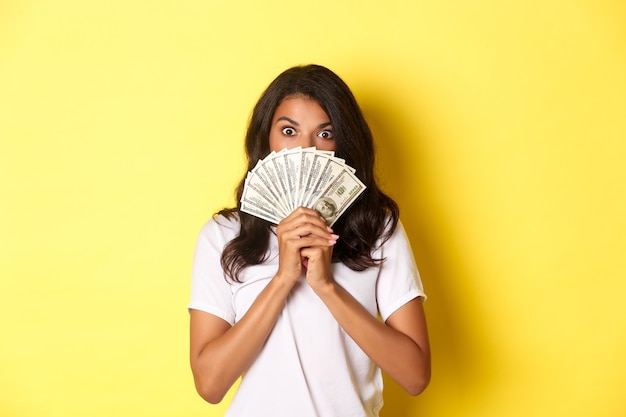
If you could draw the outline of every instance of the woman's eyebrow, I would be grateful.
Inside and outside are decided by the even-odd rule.
[[[289,118],[289,117],[284,116],[277,118],[276,122],[278,122],[282,120],[288,121],[288,122],[297,126],[300,126],[299,123],[294,120]]]
[[[286,116],[280,116],[276,121],[276,123],[280,121],[286,121],[296,126],[300,126],[300,124],[296,121]],[[318,128],[324,128],[332,125],[331,124],[330,120],[329,122],[321,123],[321,124],[316,127]]]

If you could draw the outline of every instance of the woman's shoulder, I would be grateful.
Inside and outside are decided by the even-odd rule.
[[[203,226],[200,233],[205,236],[213,238],[221,237],[226,240],[230,240],[239,233],[240,227],[239,215],[236,213],[226,213],[228,214],[217,213],[208,220]]]
[[[399,231],[403,231],[404,230],[402,222],[399,216],[394,216],[390,213],[386,213],[385,219],[384,220],[382,232],[380,237],[383,241],[395,234]]]
[[[392,246],[399,240],[403,240],[407,239],[406,231],[402,222],[398,217],[395,222],[392,216],[388,215],[386,219],[383,231],[381,235],[380,235],[376,244],[376,249],[380,249],[383,247],[388,247]]]
[[[239,213],[235,211],[230,211],[226,212],[219,212],[213,215],[209,222],[213,222],[217,224],[221,227],[228,227],[230,228],[235,227],[239,228],[240,220]]]

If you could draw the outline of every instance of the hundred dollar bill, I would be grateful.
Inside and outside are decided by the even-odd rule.
[[[299,197],[302,206],[307,206],[307,202],[310,198],[312,192],[318,182],[327,163],[330,157],[329,155],[320,153],[314,153],[309,156],[309,169],[304,182],[304,186]]]
[[[255,173],[249,172],[245,180],[243,193],[241,198],[241,202],[245,201],[264,208],[271,207],[273,212],[278,216],[282,215],[286,215],[287,212],[283,210],[280,206],[276,204],[277,196],[272,188],[268,186],[268,181],[263,178],[258,172]]]
[[[277,224],[287,215],[279,208],[275,204],[275,199],[270,191],[265,187],[265,183],[261,181],[259,175],[249,174],[244,183],[244,189],[241,200],[241,210],[249,214],[259,217]]]
[[[310,174],[310,170],[312,158],[312,154],[315,150],[315,148],[304,148],[302,151],[301,165],[300,170],[300,175],[298,179],[297,195],[295,196],[296,206],[302,206],[302,196],[304,193],[306,182]]]
[[[241,206],[241,211],[248,214],[258,217],[264,220],[268,221],[273,224],[278,224],[283,219],[276,218],[271,214],[254,206],[253,206],[246,202],[243,202]]]
[[[350,171],[352,169],[346,166],[343,160],[336,158],[328,158],[325,162],[323,167],[320,172],[320,175],[316,178],[315,183],[309,192],[303,204],[308,207],[315,201],[322,191],[326,188],[328,184],[332,182],[337,175],[345,170]]]
[[[273,202],[277,209],[285,213],[285,216],[291,212],[288,205],[284,201],[284,197],[283,190],[279,183],[278,177],[274,167],[270,166],[269,161],[276,156],[276,152],[273,152],[263,160],[260,159],[252,171],[253,174],[258,175],[260,179],[271,194],[273,198]]]
[[[348,169],[344,169],[338,173],[325,189],[321,192],[316,200],[315,199],[310,207],[319,212],[329,226],[332,226],[336,221],[348,208],[365,189],[365,185]]]
[[[320,173],[319,168],[323,165],[326,158],[334,158],[334,151],[326,151],[318,150],[314,147],[310,148],[304,148],[302,152],[302,165],[300,174],[298,194],[296,198],[298,202],[297,206],[304,206],[306,198],[310,191],[312,185],[314,185],[315,178],[311,178],[311,176],[316,176]]]
[[[272,179],[276,188],[278,188],[280,192],[281,202],[289,214],[293,211],[293,207],[291,207],[289,192],[287,184],[286,171],[284,155],[287,149],[284,149],[270,158],[266,158],[264,165],[265,170]]]
[[[301,146],[283,153],[286,183],[288,200],[292,211],[300,205],[297,198],[301,173],[302,161],[303,155]]]

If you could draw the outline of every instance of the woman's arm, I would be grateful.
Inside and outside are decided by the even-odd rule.
[[[191,310],[190,323],[190,362],[196,388],[201,397],[211,403],[218,403],[237,379],[251,364],[271,331],[282,308],[285,300],[293,285],[275,277],[258,296],[242,319],[232,326],[222,319],[205,312],[197,310]]]
[[[326,226],[323,219],[313,210],[301,208],[295,211],[277,226],[276,231],[279,249],[279,264],[277,274],[257,297],[241,320],[232,326],[221,318],[198,310],[191,310],[190,331],[190,361],[197,392],[209,403],[218,403],[237,379],[253,362],[273,328],[288,296],[297,279],[302,274],[303,262],[300,250],[305,247],[332,247],[337,239]]]
[[[378,320],[362,307],[360,303],[338,284],[332,282],[314,289],[327,306],[340,325],[371,359],[388,375],[407,391],[410,395],[418,395],[426,388],[430,380],[430,351],[425,317],[421,297],[411,300],[397,310],[383,323]]]
[[[373,316],[348,292],[332,279],[331,270],[332,247],[312,247],[301,250],[302,254],[308,258],[307,273],[307,282],[326,305],[339,324],[375,363],[411,395],[417,395],[425,389],[430,380],[430,352],[426,322],[421,297],[411,300],[397,310],[383,323]]]

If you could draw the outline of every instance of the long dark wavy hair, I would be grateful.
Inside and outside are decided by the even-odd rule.
[[[258,161],[270,153],[269,134],[275,110],[286,97],[305,97],[317,101],[330,119],[336,146],[335,155],[346,160],[347,164],[356,169],[356,174],[367,188],[356,201],[333,226],[334,232],[340,236],[333,250],[333,262],[341,262],[356,272],[378,265],[385,260],[372,257],[378,239],[387,240],[396,228],[399,216],[399,206],[378,188],[374,173],[375,152],[372,134],[352,93],[343,80],[329,69],[318,65],[307,65],[290,68],[279,75],[264,91],[252,112],[245,140],[245,147],[248,164],[247,171],[252,170]],[[240,234],[226,245],[221,256],[221,264],[227,276],[237,282],[242,270],[248,266],[261,263],[267,259],[271,226],[268,222],[240,211],[245,175],[236,189],[237,207],[224,209],[217,213],[229,218],[238,217],[240,221]]]

